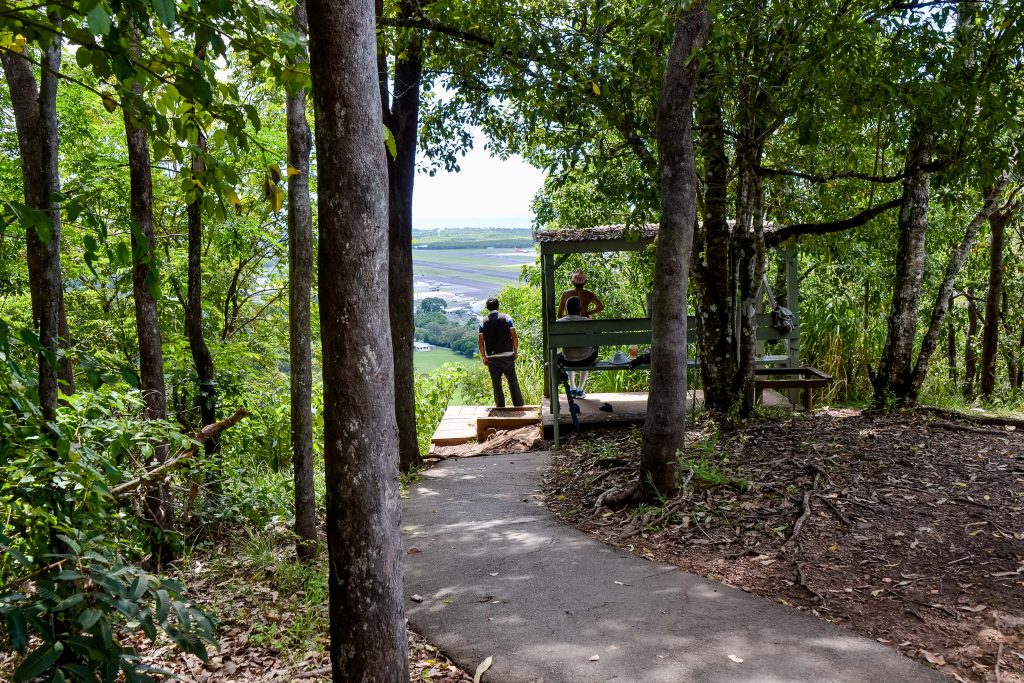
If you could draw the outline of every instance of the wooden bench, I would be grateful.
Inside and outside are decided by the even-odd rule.
[[[755,389],[759,394],[763,389],[784,390],[802,389],[804,393],[804,409],[809,413],[813,408],[813,400],[812,393],[814,389],[828,387],[834,378],[813,367],[797,367],[793,368],[779,367],[764,368],[755,368]],[[786,377],[795,376],[795,378],[777,379],[772,377]]]

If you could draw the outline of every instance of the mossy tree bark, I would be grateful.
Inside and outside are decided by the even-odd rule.
[[[398,474],[398,431],[395,418],[393,358],[388,311],[388,186],[385,150],[381,142],[382,113],[377,75],[377,54],[373,0],[308,0],[311,70],[315,111],[315,136],[318,162],[319,294],[323,353],[327,530],[329,569],[330,654],[334,681],[408,680],[408,657],[403,605]]]
[[[158,277],[155,260],[156,246],[152,214],[153,193],[148,134],[139,113],[144,111],[140,87],[136,84],[123,100],[129,169],[132,224],[131,231],[133,292],[140,367],[140,380],[144,404],[144,418],[152,420],[166,420],[166,396],[162,342],[156,296]],[[153,549],[161,565],[174,557],[167,535],[173,528],[173,508],[169,489],[165,483],[155,483],[146,491],[145,504],[148,518],[160,530]],[[151,463],[162,464],[168,456],[168,443],[156,445]]]
[[[422,38],[419,29],[407,30],[408,39],[394,59],[394,79],[389,78],[386,54],[378,54],[378,74],[384,123],[392,133],[395,143],[395,155],[387,157],[389,189],[389,313],[391,328],[395,381],[395,410],[399,433],[400,468],[408,470],[421,464],[416,428],[413,342],[415,337],[412,243],[412,213],[419,119],[420,88],[423,66]],[[417,0],[401,0],[397,21],[414,20],[421,12]]]
[[[300,89],[287,96],[286,107],[288,151],[288,165],[299,172],[288,175],[289,280],[290,395],[291,401],[291,440],[293,461],[296,551],[300,559],[310,559],[316,554],[317,536],[314,478],[312,405],[311,294],[313,262],[312,223],[309,182],[311,135],[306,116],[306,90]],[[302,32],[307,32],[305,0],[299,0],[293,12],[295,22]]]
[[[697,180],[692,137],[693,101],[699,74],[699,60],[696,56],[706,42],[709,26],[707,5],[701,2],[687,10],[678,18],[666,66],[657,112],[657,135],[659,154],[661,193],[661,218],[654,272],[652,312],[652,356],[651,381],[647,414],[643,429],[639,486],[645,497],[674,494],[678,487],[678,453],[684,448],[687,389],[687,291],[696,212]]]
[[[64,304],[60,257],[61,233],[60,206],[53,200],[53,194],[59,191],[58,155],[59,143],[56,104],[58,76],[61,60],[61,39],[56,35],[53,42],[41,57],[42,65],[38,84],[29,58],[6,50],[0,56],[10,93],[20,155],[25,205],[42,212],[49,218],[49,226],[31,226],[26,231],[28,275],[34,327],[43,348],[56,356],[61,346],[66,347],[69,335]],[[44,354],[38,355],[38,379],[41,411],[45,422],[54,420],[60,388],[67,394],[74,393],[74,375],[70,358],[64,356],[57,367],[52,366]]]

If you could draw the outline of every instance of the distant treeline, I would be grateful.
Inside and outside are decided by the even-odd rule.
[[[425,247],[442,249],[491,248],[514,248],[533,249],[532,230],[525,228],[450,228],[432,230],[418,229],[413,231],[413,247]]]

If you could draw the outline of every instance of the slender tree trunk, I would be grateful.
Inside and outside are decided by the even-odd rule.
[[[124,110],[129,168],[132,219],[131,234],[133,269],[132,273],[136,326],[139,349],[141,387],[143,394],[145,420],[166,420],[166,398],[161,334],[155,293],[159,283],[155,260],[156,244],[152,220],[152,183],[148,135],[138,118],[137,106],[141,101],[141,89],[137,84],[125,98]],[[170,543],[165,534],[173,528],[173,510],[169,489],[165,483],[156,483],[148,489],[145,499],[145,506],[149,518],[162,532],[155,549],[161,563],[169,561],[173,556]],[[164,463],[168,454],[168,444],[158,444],[150,463]]]
[[[906,156],[908,175],[903,184],[903,195],[898,221],[899,239],[896,257],[896,276],[886,338],[878,370],[872,378],[874,390],[874,405],[883,407],[892,401],[902,405],[911,393],[912,358],[925,260],[925,241],[928,223],[929,191],[929,173],[924,169],[930,155],[930,137],[918,124],[911,133]]]
[[[999,199],[1007,180],[1006,176],[996,185],[986,189],[983,206],[967,225],[963,238],[948,260],[944,277],[937,294],[929,326],[922,343],[910,380],[910,384],[905,398],[908,403],[914,404],[926,379],[930,362],[938,343],[942,324],[948,312],[952,299],[955,282],[974,244],[981,225],[990,217],[997,207]]]
[[[412,209],[416,164],[420,84],[422,73],[422,39],[415,30],[395,59],[394,93],[391,99],[391,111],[384,118],[395,139],[396,154],[394,158],[388,155],[389,197],[389,308],[395,371],[395,407],[400,443],[399,455],[401,469],[408,470],[421,464],[416,428],[413,347],[415,333],[413,287],[412,234]],[[399,10],[402,17],[414,18],[419,4],[413,0],[402,0]],[[386,72],[381,86],[387,88]]]
[[[709,21],[706,2],[699,2],[683,13],[677,20],[661,90],[657,113],[657,134],[660,169],[661,219],[655,261],[652,310],[652,365],[648,408],[643,430],[639,486],[645,497],[674,494],[679,485],[677,455],[684,447],[687,392],[687,291],[696,209],[697,183],[693,144],[691,136],[693,100],[699,75],[699,60],[695,54],[703,48],[707,38]]]
[[[740,292],[740,310],[738,332],[738,383],[742,398],[741,415],[746,417],[752,416],[755,396],[754,375],[756,356],[757,307],[756,302],[764,270],[763,203],[763,180],[755,171],[761,160],[763,146],[760,142],[763,131],[754,121],[744,124],[737,154],[738,176],[736,233],[739,239],[739,257],[738,280]]]
[[[203,250],[202,191],[196,188],[197,196],[187,207],[188,229],[188,253],[187,296],[185,320],[185,330],[197,376],[199,388],[199,401],[201,425],[206,426],[216,422],[216,391],[213,359],[205,339],[203,324],[202,295],[202,260]],[[203,154],[208,146],[203,127],[197,119],[193,121],[197,131],[197,151],[192,160],[192,177],[201,182],[205,169]],[[206,440],[204,445],[205,453],[209,456],[219,451],[219,436]],[[198,46],[194,53],[198,60],[205,60],[206,49]]]
[[[971,400],[974,396],[974,385],[976,377],[976,365],[977,361],[975,345],[975,340],[978,330],[978,315],[972,288],[967,288],[966,293],[968,312],[968,328],[966,334],[964,356],[965,361],[964,392],[964,397]]]
[[[999,309],[1001,303],[1004,277],[1003,258],[1005,239],[1005,229],[1012,215],[1009,211],[990,213],[988,218],[991,236],[990,249],[990,261],[984,323],[982,331],[982,355],[980,383],[980,393],[985,399],[990,398],[995,388],[998,353],[999,329]]]
[[[67,350],[71,344],[64,299],[60,258],[60,247],[62,234],[60,205],[52,199],[52,194],[60,192],[61,188],[59,169],[59,136],[57,110],[57,97],[62,54],[62,37],[56,34],[43,57],[43,67],[40,71],[40,89],[39,98],[41,159],[46,173],[46,203],[52,223],[53,244],[51,248],[55,262],[50,265],[56,280],[55,289],[57,293],[57,323],[61,349]],[[59,378],[62,383],[61,391],[67,395],[75,394],[74,368],[71,357],[65,353],[60,359]],[[50,13],[50,19],[58,29],[63,23],[57,13]]]
[[[735,335],[736,293],[732,245],[733,234],[727,219],[727,205],[729,178],[729,163],[725,143],[725,130],[720,102],[713,93],[708,93],[701,100],[698,110],[703,125],[701,144],[706,169],[706,185],[701,242],[695,246],[699,251],[695,259],[693,277],[698,297],[697,309],[701,333],[698,341],[705,405],[711,411],[727,412],[731,409],[739,392],[737,347]]]
[[[376,42],[373,0],[309,0],[310,60],[316,118],[319,197],[319,291],[323,353],[327,527],[329,574],[330,649],[334,681],[365,680],[403,681],[409,679],[402,590],[402,570],[398,489],[398,432],[395,417],[393,360],[387,306],[388,278],[388,187],[385,151],[380,141],[382,116],[376,70]]]
[[[1016,370],[1012,380],[1013,389],[1020,389],[1024,383],[1024,364],[1021,360],[1022,352],[1024,352],[1024,327],[1022,327],[1021,333],[1017,343],[1015,368]]]
[[[1013,389],[1017,388],[1016,378],[1018,374],[1019,360],[1019,350],[1014,348],[1012,344],[1004,343],[1004,349],[1003,353],[1006,366],[1007,381],[1009,386]],[[1010,319],[1009,302],[1009,295],[1005,286],[1002,291],[1001,300],[1001,304],[999,316],[1003,334],[1008,342],[1013,339],[1014,329]]]
[[[946,335],[947,349],[947,362],[949,377],[952,386],[955,387],[958,382],[958,377],[957,356],[958,358],[956,331],[953,321],[954,318],[947,316],[947,331]],[[952,296],[948,305],[952,307]]]
[[[46,214],[51,225],[30,226],[26,232],[29,284],[34,326],[43,348],[56,355],[61,347],[60,337],[67,338],[67,323],[64,309],[60,257],[61,227],[59,206],[53,202],[52,194],[60,190],[57,164],[58,138],[56,112],[57,77],[43,68],[38,90],[31,63],[21,56],[6,51],[0,56],[10,92],[20,152],[25,204]],[[45,421],[51,421],[55,418],[58,396],[58,380],[63,379],[65,393],[74,393],[74,380],[70,360],[65,357],[57,368],[52,366],[41,352],[38,357],[38,385],[42,414]],[[57,37],[42,58],[47,67],[56,71],[60,64],[60,41]]]
[[[306,117],[306,91],[301,89],[287,96],[288,165],[299,172],[288,176],[289,266],[289,299],[291,426],[295,498],[295,530],[298,540],[296,551],[300,560],[316,556],[317,531],[315,505],[312,408],[312,361],[310,311],[313,255],[312,240],[312,220],[309,183],[311,136]],[[307,31],[305,2],[300,0],[294,10],[294,22],[303,32]]]

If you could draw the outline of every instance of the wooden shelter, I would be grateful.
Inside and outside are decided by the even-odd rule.
[[[561,290],[556,286],[558,269],[572,254],[641,251],[656,243],[658,228],[656,224],[635,226],[616,225],[585,229],[540,230],[534,234],[540,250],[542,278],[542,297],[543,351],[546,362],[545,377],[545,396],[549,397],[554,427],[555,448],[559,442],[560,404],[557,391],[560,371],[557,360],[558,348],[600,346],[603,355],[608,355],[609,347],[628,345],[651,345],[651,322],[649,317],[558,322],[556,318],[558,301]],[[785,333],[773,327],[771,312],[757,315],[757,339],[762,350],[766,341],[784,340],[787,353],[776,355],[760,355],[758,365],[794,370],[799,368],[799,327],[797,260],[795,245],[785,244],[786,293],[784,299],[778,303],[793,312],[793,328]],[[619,371],[633,369],[627,366],[598,361],[595,365],[574,370]],[[696,342],[699,331],[696,316],[688,316],[688,346]],[[693,356],[688,354],[691,366],[696,364]],[[776,385],[787,380],[775,380]]]

